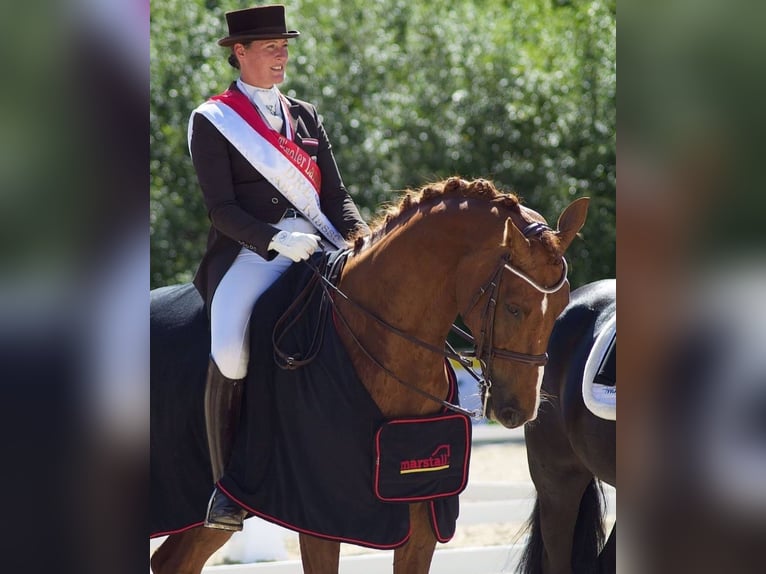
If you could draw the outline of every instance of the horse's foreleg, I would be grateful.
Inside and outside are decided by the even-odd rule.
[[[410,504],[411,535],[407,543],[394,551],[394,574],[428,574],[436,543],[436,539],[431,526],[428,511],[428,505],[424,503]]]
[[[200,574],[205,564],[212,554],[228,541],[233,532],[199,527],[181,533],[170,535],[152,555],[150,563],[153,574]]]
[[[304,574],[337,574],[339,566],[339,559],[340,543],[336,541],[327,540],[301,533],[299,536],[300,551]]]

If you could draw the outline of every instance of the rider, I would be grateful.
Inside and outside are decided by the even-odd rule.
[[[211,222],[207,248],[193,282],[205,301],[211,324],[211,352],[204,399],[207,435],[214,482],[221,478],[230,453],[231,444],[237,425],[244,379],[248,370],[250,314],[256,300],[292,263],[307,259],[325,241],[341,249],[351,237],[370,233],[342,182],[326,133],[313,104],[284,96],[276,86],[284,81],[289,39],[299,36],[299,32],[286,30],[284,5],[268,5],[225,13],[229,33],[217,43],[231,49],[227,61],[239,71],[239,77],[224,93],[210,99],[192,111],[188,132],[190,152]],[[234,531],[241,530],[246,511],[229,498],[216,485],[208,504],[205,526]]]

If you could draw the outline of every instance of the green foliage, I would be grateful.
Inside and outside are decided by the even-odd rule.
[[[280,87],[285,93],[315,103],[324,119],[344,180],[367,218],[402,190],[454,175],[492,179],[499,188],[515,192],[552,223],[570,200],[584,195],[593,198],[582,240],[570,247],[571,285],[615,275],[615,102],[616,82],[614,2],[604,1],[477,0],[473,2],[395,0],[375,3],[368,0],[301,0],[287,5],[288,26],[300,30],[302,36],[292,42],[287,81]],[[223,12],[243,5],[223,1],[211,7],[201,0],[158,0],[152,3],[152,139],[151,166],[152,286],[188,280],[201,256],[208,223],[186,146],[186,126],[190,111],[210,95],[222,91],[237,74],[225,61],[227,53],[214,42],[225,34]]]

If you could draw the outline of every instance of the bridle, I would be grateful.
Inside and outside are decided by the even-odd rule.
[[[531,354],[497,348],[494,344],[494,335],[495,313],[504,271],[509,271],[522,279],[540,292],[547,294],[555,293],[563,286],[567,279],[568,269],[566,259],[562,257],[562,273],[558,281],[551,287],[541,285],[531,277],[510,263],[510,254],[505,253],[495,268],[488,282],[479,288],[467,310],[460,315],[465,318],[479,302],[484,295],[490,292],[482,310],[479,336],[475,338],[453,324],[452,330],[465,340],[474,345],[475,351],[471,354],[462,355],[474,357],[480,362],[481,376],[476,375],[472,368],[468,368],[461,362],[464,367],[479,382],[484,398],[481,416],[486,417],[487,404],[492,384],[492,367],[496,359],[513,361],[529,365],[546,366],[548,359],[548,353]]]
[[[476,292],[463,317],[472,311],[485,295],[489,294],[482,310],[480,332],[476,339],[453,324],[453,330],[461,337],[474,345],[475,350],[470,353],[459,353],[446,342],[447,350],[441,349],[417,338],[391,325],[349,297],[324,275],[321,270],[309,262],[304,262],[312,269],[324,292],[324,300],[328,300],[335,315],[346,328],[351,338],[367,358],[379,368],[405,387],[440,404],[446,408],[473,418],[486,417],[487,402],[490,395],[492,367],[495,360],[508,360],[530,365],[544,366],[548,359],[548,354],[530,354],[502,349],[494,346],[494,332],[495,312],[504,271],[508,271],[519,277],[541,293],[550,294],[558,291],[567,281],[568,268],[566,260],[562,256],[562,273],[558,281],[552,286],[544,286],[513,265],[510,260],[510,254],[506,253],[500,259],[489,278]],[[426,350],[457,361],[480,385],[484,399],[482,412],[471,411],[439,398],[400,378],[372,355],[354,333],[346,318],[339,309],[330,291],[392,333]],[[299,360],[280,351],[274,338],[276,363],[283,369],[294,369],[311,362],[318,351],[318,347],[307,359]],[[550,228],[546,224],[534,223],[521,230],[525,237],[535,236]],[[477,374],[473,368],[473,358],[478,359],[481,373]]]

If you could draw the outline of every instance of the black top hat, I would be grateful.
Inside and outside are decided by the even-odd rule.
[[[299,31],[287,31],[285,21],[285,5],[268,5],[228,12],[225,15],[228,26],[229,35],[219,40],[218,44],[222,46],[231,46],[235,44],[252,40],[291,38],[299,36]]]

